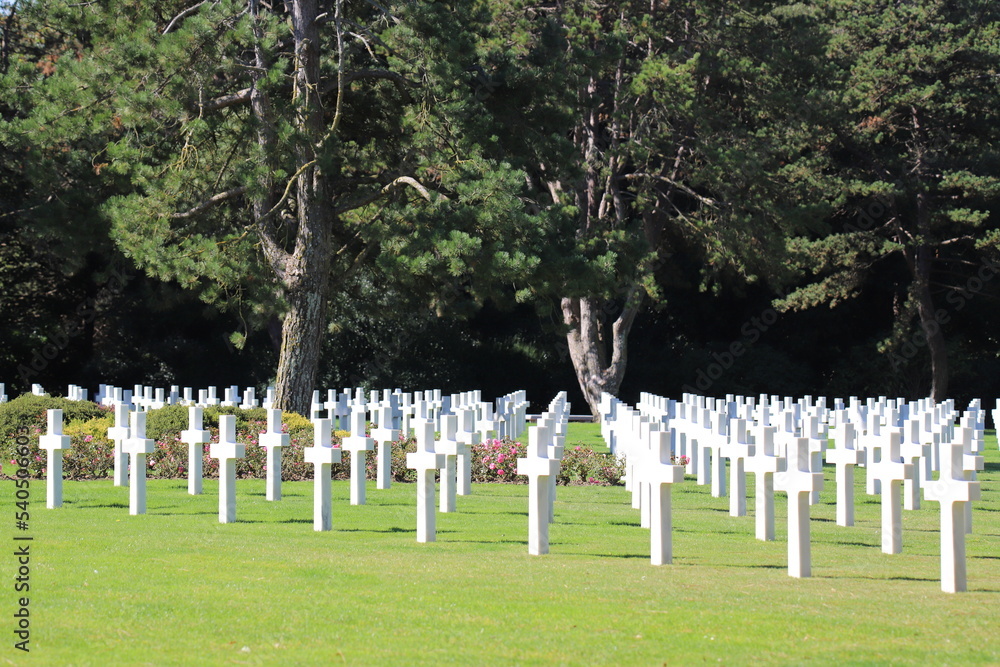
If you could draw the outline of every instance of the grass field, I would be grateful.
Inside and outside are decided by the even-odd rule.
[[[691,478],[674,490],[674,565],[659,567],[649,565],[649,538],[622,487],[560,487],[549,556],[527,555],[526,485],[476,485],[472,496],[458,498],[458,514],[437,514],[438,542],[424,545],[415,542],[415,485],[398,483],[385,492],[368,485],[368,506],[349,507],[347,482],[334,482],[333,532],[312,531],[312,482],[285,483],[281,502],[265,501],[263,480],[238,481],[238,523],[218,524],[217,482],[206,480],[204,496],[188,497],[183,480],[149,481],[147,516],[128,515],[128,492],[106,481],[65,483],[63,508],[45,510],[45,483],[31,484],[30,541],[30,655],[13,649],[17,597],[11,585],[17,566],[10,547],[2,560],[4,636],[0,664],[76,665],[323,664],[370,665],[441,664],[470,665],[541,664],[621,665],[696,664],[1000,664],[1000,452],[990,436],[981,502],[974,509],[974,533],[967,538],[969,593],[951,595],[940,592],[937,503],[904,513],[903,554],[881,554],[879,498],[864,495],[864,472],[857,474],[857,525],[848,529],[835,525],[833,467],[827,467],[822,503],[812,508],[812,579],[794,579],[786,576],[785,495],[777,495],[777,542],[756,541],[751,496],[749,517],[729,517],[727,498],[714,498]],[[5,533],[14,534],[13,481],[0,483],[7,504]],[[593,427],[572,425],[569,443],[593,436]]]

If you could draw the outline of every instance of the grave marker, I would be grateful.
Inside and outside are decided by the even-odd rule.
[[[550,435],[546,428],[532,425],[529,429],[529,441],[526,458],[517,458],[517,473],[529,477],[529,537],[528,550],[530,555],[542,555],[548,553],[549,549],[548,531],[549,519],[548,503],[549,499],[548,478],[558,473],[559,462],[547,458]]]
[[[210,456],[219,460],[219,523],[231,523],[236,521],[236,459],[245,457],[245,445],[236,442],[236,415],[219,415],[219,438],[217,443],[212,443],[210,447],[211,452]]]
[[[115,420],[115,425],[108,428],[108,438],[115,443],[113,455],[114,469],[113,478],[113,486],[128,486],[128,455],[123,448],[125,442],[130,436],[128,407],[124,403],[120,402],[114,404]]]
[[[941,443],[939,451],[941,468],[939,478],[924,486],[924,500],[941,503],[940,541],[941,545],[941,583],[943,592],[962,592],[967,590],[967,579],[965,545],[965,505],[981,498],[980,483],[965,479],[963,445],[959,442]]]
[[[672,485],[680,483],[684,480],[685,466],[672,464],[674,430],[651,432],[651,457],[648,475],[650,484],[651,526],[651,564],[656,565],[672,564]]]
[[[392,407],[388,402],[383,402],[379,409],[378,426],[372,430],[371,437],[378,443],[376,456],[377,474],[376,489],[389,489],[391,485],[391,470],[392,444],[399,436],[399,431],[393,428]]]
[[[342,444],[342,449],[351,453],[350,505],[366,505],[366,456],[368,451],[374,451],[374,440],[366,435],[366,416],[367,412],[364,403],[359,402],[351,409],[351,435],[344,438]]]
[[[720,453],[730,461],[730,516],[746,516],[746,462],[751,454],[751,449],[748,426],[745,419],[735,419],[730,424],[728,441],[722,449]]]
[[[754,438],[754,454],[746,460],[746,469],[755,475],[755,513],[756,539],[764,541],[771,541],[775,539],[774,508],[774,474],[780,471],[784,458],[774,455],[774,437],[776,428],[772,426],[757,426]]]
[[[788,568],[790,576],[798,578],[811,577],[810,510],[810,495],[816,490],[822,488],[823,474],[811,472],[811,458],[808,438],[798,438],[787,444],[787,470],[780,474],[779,487],[788,494]]]
[[[456,512],[457,478],[457,461],[459,455],[468,453],[468,447],[457,440],[457,415],[441,415],[442,428],[441,439],[436,442],[435,451],[444,455],[444,464],[441,469],[440,478],[441,482],[440,495],[440,511],[444,513]]]
[[[837,525],[844,526],[854,526],[854,467],[864,462],[864,450],[857,449],[856,430],[852,423],[844,421],[838,423],[834,429],[834,436],[835,448],[826,450],[826,460],[836,466],[837,511]]]
[[[282,410],[272,408],[267,410],[267,430],[259,435],[258,444],[266,449],[266,500],[277,501],[281,499],[282,464],[282,448],[289,445],[290,436],[282,431]]]
[[[327,418],[314,420],[314,439],[313,446],[305,448],[304,453],[305,461],[314,465],[314,531],[328,531],[332,529],[331,489],[331,465],[341,461],[341,449],[332,447],[332,420]]]
[[[911,419],[904,422],[904,439],[901,445],[901,454],[904,460],[914,465],[913,474],[904,481],[903,491],[904,509],[917,511],[920,507],[920,495],[921,479],[924,475],[920,467],[929,464],[931,455],[931,444],[922,441],[920,424],[919,420]]]
[[[434,423],[428,419],[420,419],[413,422],[417,443],[417,452],[407,454],[407,467],[417,471],[416,489],[417,493],[417,541],[421,543],[436,541],[435,512],[435,474],[444,464],[444,455],[436,453],[434,449]]]
[[[59,409],[48,409],[47,414],[47,434],[39,437],[39,448],[47,450],[47,466],[46,470],[47,484],[47,508],[57,508],[62,506],[62,474],[63,451],[71,447],[71,438],[63,433],[63,411]]]
[[[155,444],[153,440],[146,438],[146,412],[136,411],[131,413],[130,424],[131,437],[126,441],[124,449],[130,455],[130,511],[130,515],[146,514],[146,456],[154,451]]]
[[[881,510],[882,520],[881,537],[883,553],[891,554],[902,553],[902,481],[915,473],[913,463],[904,463],[900,450],[902,434],[898,429],[892,429],[885,437],[888,444],[881,447],[881,460],[868,466],[868,474],[879,481],[881,492]]]
[[[188,409],[189,417],[189,427],[180,434],[181,441],[188,444],[188,492],[192,495],[198,495],[202,493],[204,444],[211,442],[211,432],[203,428],[203,408],[191,405]]]
[[[459,429],[456,437],[459,442],[466,446],[466,453],[458,455],[458,486],[457,491],[458,495],[468,495],[472,494],[471,475],[471,465],[472,459],[471,448],[481,442],[480,433],[476,430],[475,407],[468,406],[458,410]]]

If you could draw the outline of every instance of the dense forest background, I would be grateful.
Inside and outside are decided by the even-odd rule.
[[[257,228],[246,223],[254,186],[286,195],[314,162],[382,189],[381,209],[359,189],[332,224],[358,259],[346,271],[332,265],[314,388],[482,389],[490,397],[523,388],[536,406],[569,389],[575,412],[587,412],[581,381],[579,303],[596,304],[603,372],[621,364],[619,398],[634,402],[642,390],[676,397],[686,390],[706,394],[952,396],[960,402],[1000,396],[1000,252],[1000,34],[997,9],[990,2],[624,2],[312,3],[315,21],[330,32],[331,59],[319,61],[317,81],[342,82],[350,64],[358,74],[316,117],[340,133],[328,156],[274,169],[275,183],[249,168],[234,174],[230,162],[255,163],[252,153],[183,168],[210,174],[178,184],[162,176],[195,152],[234,155],[249,142],[237,127],[260,129],[260,114],[228,115],[215,126],[191,111],[198,95],[273,87],[275,98],[295,87],[262,78],[243,89],[244,72],[262,71],[260,40],[273,31],[272,54],[282,53],[281,27],[305,2],[8,2],[0,3],[0,378],[13,396],[36,382],[55,394],[74,384],[266,386],[275,381],[291,299],[288,286],[278,289],[253,244],[223,256]],[[400,254],[430,260],[388,263],[388,247],[425,229],[448,231]],[[295,154],[305,130],[288,120],[287,139],[279,122],[273,154]],[[195,39],[202,29],[224,44],[202,58],[169,39]],[[212,241],[203,266],[178,260],[205,251],[183,246],[195,233]],[[297,77],[297,63],[274,55],[268,70]],[[301,230],[302,189],[282,224]],[[530,258],[510,266],[482,261],[477,253]],[[206,214],[199,229],[160,226]],[[491,236],[496,240],[456,251],[452,244]],[[224,175],[238,186],[212,199]],[[439,176],[472,165],[459,182]],[[402,177],[420,185],[392,190]]]

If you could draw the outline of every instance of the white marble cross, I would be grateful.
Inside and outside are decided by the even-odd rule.
[[[313,420],[314,436],[313,445],[304,449],[304,461],[314,464],[314,531],[328,531],[332,529],[331,502],[331,467],[333,463],[340,463],[342,455],[341,450],[332,446],[332,420],[327,418]]]
[[[253,409],[258,407],[258,400],[256,399],[254,387],[249,387],[244,391],[243,400],[239,407],[242,409]]]
[[[379,406],[377,427],[373,429],[371,435],[373,440],[377,442],[376,459],[376,489],[389,489],[391,485],[391,475],[392,443],[399,438],[399,430],[393,428],[393,411],[390,402],[384,402]]]
[[[788,495],[788,564],[789,576],[803,578],[811,576],[810,509],[810,495],[823,486],[823,474],[812,472],[808,438],[798,438],[787,445],[787,470],[779,474],[778,485]]]
[[[188,492],[192,495],[202,494],[203,466],[203,446],[211,441],[211,432],[203,428],[203,408],[191,405],[188,409],[189,419],[189,428],[180,432],[180,440],[188,445]]]
[[[976,454],[975,433],[973,428],[963,427],[957,430],[956,434],[963,446],[963,463],[964,475],[966,480],[974,481],[977,479],[976,472],[984,469],[984,457]],[[972,533],[972,507],[971,503],[966,503],[966,512],[965,527],[967,535]]]
[[[551,435],[546,428],[535,425],[528,429],[529,441],[526,457],[517,459],[517,473],[529,477],[528,536],[528,550],[530,555],[543,555],[549,552],[549,511],[548,507],[549,499],[548,478],[558,472],[559,462],[548,458],[548,446]]]
[[[943,592],[961,592],[967,590],[967,579],[965,545],[965,505],[981,498],[980,482],[966,480],[963,462],[964,453],[962,442],[941,443],[939,451],[941,471],[938,478],[923,487],[925,501],[941,502],[941,583]]]
[[[857,440],[859,448],[865,450],[866,486],[866,492],[870,495],[876,495],[880,493],[880,487],[878,479],[871,473],[871,467],[879,462],[882,453],[881,451],[886,438],[881,432],[881,422],[877,415],[869,414],[868,429],[866,433],[859,433]]]
[[[672,464],[674,430],[650,432],[651,445],[648,466],[644,473],[650,485],[650,494],[651,562],[654,565],[672,564],[672,485],[680,483],[684,480],[685,466]]]
[[[219,460],[219,523],[231,523],[236,521],[236,459],[245,457],[245,444],[241,444],[236,441],[236,415],[219,415],[219,442],[210,444],[210,456]]]
[[[458,409],[458,425],[457,440],[468,448],[468,453],[460,454],[458,458],[458,486],[457,491],[458,495],[468,495],[472,494],[471,475],[471,465],[472,459],[471,448],[481,442],[481,436],[476,427],[475,408],[471,406]]]
[[[457,464],[459,455],[468,453],[468,447],[457,440],[457,415],[441,415],[442,428],[441,437],[435,444],[435,451],[444,455],[444,464],[440,470],[440,512],[447,513],[456,512],[456,503],[458,476]]]
[[[146,514],[146,456],[154,451],[155,444],[153,440],[146,438],[146,412],[136,411],[130,414],[130,438],[125,442],[124,449],[130,457],[130,515]]]
[[[845,526],[854,526],[854,467],[864,462],[865,451],[856,448],[857,438],[855,427],[852,423],[840,420],[834,428],[834,448],[827,450],[825,456],[827,462],[834,464],[836,468],[837,510],[836,525]]]
[[[266,500],[276,501],[281,499],[282,464],[282,448],[289,445],[290,435],[283,433],[282,410],[272,408],[266,411],[267,419],[267,430],[259,434],[258,444],[266,449]]]
[[[772,426],[756,426],[754,437],[754,453],[746,462],[746,470],[755,475],[755,507],[756,539],[764,541],[775,540],[774,497],[774,475],[781,470],[785,458],[774,455],[774,437],[776,428]]]
[[[902,553],[902,482],[914,474],[914,464],[904,462],[900,450],[902,435],[901,430],[893,428],[883,435],[885,442],[881,448],[881,460],[868,466],[868,474],[879,482],[881,493],[881,514],[882,518],[881,537],[883,553],[891,554]]]
[[[730,460],[730,490],[730,516],[746,516],[746,472],[745,465],[751,454],[751,447],[747,422],[743,419],[737,419],[730,422],[728,441],[721,450],[721,454]]]
[[[416,452],[406,454],[407,467],[417,471],[417,541],[421,543],[434,542],[436,538],[435,509],[435,474],[444,464],[444,455],[434,452],[434,423],[428,419],[420,419],[413,422],[418,448]]]
[[[565,424],[560,423],[562,418],[558,418],[549,416],[545,419],[545,424],[551,435],[551,439],[548,450],[548,457],[557,462],[557,473],[561,466],[561,462],[565,452],[565,435],[559,435],[560,430],[565,430]],[[555,520],[554,511],[557,493],[557,488],[558,474],[549,477],[549,522],[553,524]]]
[[[108,428],[108,438],[115,442],[113,455],[114,467],[113,486],[128,486],[128,455],[123,450],[123,445],[130,435],[128,407],[122,402],[114,403],[115,425]]]
[[[921,426],[919,420],[911,419],[904,422],[904,436],[900,451],[904,460],[914,465],[913,475],[905,480],[903,487],[904,509],[917,511],[920,507],[920,495],[921,479],[927,479],[930,473],[929,466],[931,459],[931,444],[922,440]],[[926,476],[923,467],[928,467]]]
[[[808,432],[803,435],[807,435],[810,441],[811,471],[822,473],[823,467],[824,453],[828,446],[828,432],[827,425],[817,416],[809,416],[803,421]],[[820,493],[817,489],[811,496],[810,503],[815,505],[820,503]]]
[[[711,497],[726,497],[726,466],[722,450],[729,442],[729,420],[727,415],[721,412],[711,412],[708,424],[707,435],[707,447],[711,454]]]
[[[39,448],[47,450],[47,466],[46,470],[47,482],[47,508],[57,508],[62,506],[63,451],[71,447],[71,437],[63,434],[63,411],[59,409],[48,409],[47,414],[47,434],[39,437]]]
[[[366,435],[366,419],[367,411],[364,404],[359,402],[354,405],[351,411],[351,435],[344,438],[342,442],[342,449],[351,453],[350,501],[351,505],[366,505],[366,462],[367,452],[374,450],[374,440]]]

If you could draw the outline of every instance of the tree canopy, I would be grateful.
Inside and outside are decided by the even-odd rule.
[[[996,356],[995,339],[975,329],[996,291],[998,10],[989,2],[865,3],[738,2],[727,0],[393,2],[330,0],[80,3],[61,0],[5,2],[0,23],[0,208],[0,282],[20,287],[6,292],[5,369],[16,369],[60,329],[87,331],[66,354],[87,363],[55,364],[44,373],[112,370],[100,333],[127,327],[121,308],[138,317],[158,299],[161,319],[209,322],[205,335],[249,351],[256,378],[275,382],[281,407],[304,411],[321,377],[366,381],[364,369],[331,370],[348,347],[364,348],[371,377],[434,377],[386,362],[382,349],[403,354],[430,332],[462,332],[453,342],[482,350],[516,349],[548,370],[569,363],[592,411],[602,391],[620,392],[628,367],[630,334],[640,331],[640,375],[670,390],[693,384],[720,357],[729,372],[702,389],[762,388],[776,363],[811,392],[842,376],[836,363],[859,369],[856,380],[895,391],[946,396],[949,378]],[[489,339],[498,308],[512,308],[506,342]],[[125,270],[129,287],[112,294],[101,286]],[[793,326],[752,324],[779,310]],[[162,373],[176,354],[145,355]],[[829,333],[830,346],[816,350],[807,339]],[[76,304],[101,302],[84,317]]]

